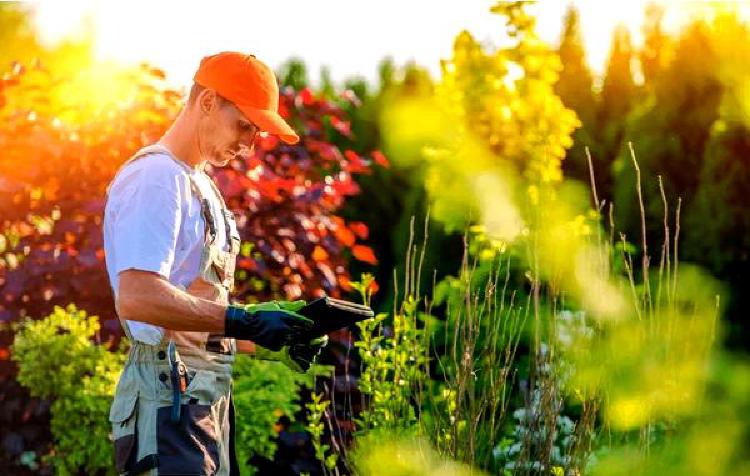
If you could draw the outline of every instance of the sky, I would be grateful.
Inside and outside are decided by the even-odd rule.
[[[496,0],[337,0],[153,1],[136,0],[109,2],[86,0],[40,0],[29,2],[35,5],[35,23],[43,42],[53,44],[68,36],[80,34],[88,25],[95,35],[97,56],[102,59],[136,63],[147,61],[165,70],[173,85],[188,86],[201,57],[225,50],[237,50],[252,53],[275,69],[290,57],[302,58],[307,64],[312,80],[316,81],[320,67],[327,64],[335,82],[353,76],[361,76],[375,81],[379,60],[389,55],[400,65],[412,59],[438,76],[440,59],[450,57],[453,39],[464,28],[484,43],[496,45],[503,41],[503,23],[501,18],[488,12]],[[566,6],[571,2],[579,8],[585,44],[590,64],[595,73],[601,74],[605,65],[613,29],[620,21],[629,27],[636,45],[642,41],[640,32],[646,0],[540,0],[531,9],[537,16],[537,30],[543,39],[553,45],[558,44]],[[692,16],[719,2],[708,0],[661,0],[666,8],[664,22],[667,30],[675,30]],[[750,1],[736,1],[738,7],[745,18],[750,18]]]

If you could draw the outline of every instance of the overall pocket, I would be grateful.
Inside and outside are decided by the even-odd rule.
[[[138,392],[136,391],[131,391],[127,392],[121,392],[116,394],[110,410],[109,419],[112,426],[112,438],[114,446],[115,466],[118,473],[122,473],[128,470],[133,463],[136,457],[137,439],[136,429]]]
[[[217,423],[212,410],[212,405],[217,396],[215,386],[216,378],[213,372],[198,369],[190,381],[182,401],[187,400],[187,404],[181,404],[180,419],[176,424],[171,421],[172,406],[162,406],[157,409],[157,452],[159,456],[159,475],[207,476],[214,475],[218,471],[220,462]]]
[[[160,407],[157,411],[157,451],[159,455],[159,475],[208,476],[215,475],[219,468],[219,450],[215,422],[209,405],[187,404],[181,407],[180,421],[176,424],[171,422],[171,407]]]

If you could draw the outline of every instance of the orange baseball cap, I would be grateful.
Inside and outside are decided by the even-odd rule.
[[[234,104],[245,116],[262,130],[279,136],[285,143],[294,144],[300,140],[295,132],[278,113],[279,90],[275,75],[268,66],[251,55],[234,52],[223,52],[203,58],[193,80],[204,87],[215,90],[218,94]]]

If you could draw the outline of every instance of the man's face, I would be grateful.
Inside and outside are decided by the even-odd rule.
[[[202,113],[199,120],[198,135],[198,145],[202,158],[208,160],[212,165],[222,167],[238,154],[246,154],[251,152],[255,138],[259,130],[257,126],[247,119],[241,111],[233,104],[210,91],[208,97],[201,97],[199,104]]]

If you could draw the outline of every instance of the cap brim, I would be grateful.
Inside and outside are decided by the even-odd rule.
[[[290,144],[295,144],[299,141],[299,137],[295,132],[278,113],[271,111],[259,109],[249,106],[237,105],[238,109],[251,121],[263,131],[276,135],[284,142]]]

